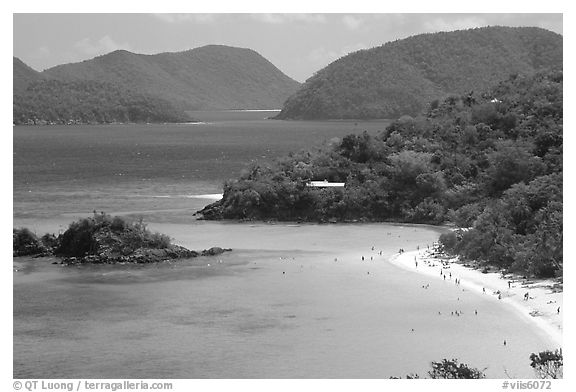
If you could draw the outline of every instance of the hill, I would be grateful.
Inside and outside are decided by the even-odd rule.
[[[31,83],[42,80],[45,78],[41,73],[36,71],[27,65],[18,58],[13,57],[13,89],[14,93],[20,93],[26,90],[26,89]]]
[[[65,82],[90,81],[100,82],[164,100],[183,110],[226,109],[273,109],[280,108],[287,97],[297,90],[299,83],[286,76],[270,62],[253,50],[217,45],[211,45],[177,53],[163,53],[152,55],[135,54],[124,50],[120,50],[79,63],[60,65],[42,72],[45,76]]]
[[[548,68],[562,70],[563,40],[561,35],[536,27],[487,27],[468,30],[417,35],[409,38],[387,43],[379,47],[355,52],[337,60],[315,74],[292,96],[287,100],[282,110],[276,118],[281,119],[392,118],[397,118],[404,114],[413,115],[423,110],[426,104],[436,99],[442,99],[451,94],[463,94],[472,91],[482,91],[487,87],[505,79],[512,74],[529,74]]]
[[[238,179],[225,183],[223,199],[206,207],[200,212],[205,219],[229,219],[303,221],[391,221],[438,224],[447,221],[470,229],[443,241],[446,248],[468,258],[538,276],[552,276],[562,272],[563,75],[561,71],[513,77],[484,92],[449,97],[415,118],[403,116],[378,135],[349,135],[322,148],[293,154],[267,166],[254,166]],[[344,188],[319,188],[308,186],[309,181],[325,179],[334,182],[345,182]]]
[[[169,102],[153,96],[138,93],[109,84],[92,81],[81,81],[65,82],[57,80],[39,79],[29,83],[26,88],[13,96],[13,124],[39,125],[48,124],[82,124],[155,122],[185,122],[194,120]]]

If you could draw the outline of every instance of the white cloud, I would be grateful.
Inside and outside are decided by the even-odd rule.
[[[164,22],[171,23],[196,22],[199,23],[209,23],[215,20],[218,14],[199,13],[189,14],[167,14],[158,13],[153,15],[153,16]]]
[[[326,23],[326,16],[323,14],[309,14],[295,13],[283,14],[261,13],[256,14],[252,14],[250,15],[253,19],[264,23],[273,24],[280,24],[293,22],[310,23]]]
[[[75,49],[83,54],[93,56],[108,53],[120,49],[131,50],[130,46],[126,43],[118,43],[113,40],[110,36],[107,35],[97,40],[93,40],[89,38],[85,38],[75,43],[74,46]]]
[[[347,28],[351,30],[356,30],[360,27],[361,27],[364,22],[363,18],[356,16],[350,15],[346,15],[342,17],[342,21]]]

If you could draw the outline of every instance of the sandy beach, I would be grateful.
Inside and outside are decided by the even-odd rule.
[[[401,268],[429,276],[434,279],[444,281],[448,284],[457,284],[465,290],[475,291],[507,306],[519,313],[529,322],[534,324],[558,347],[562,347],[563,315],[563,298],[562,287],[554,280],[525,279],[519,276],[509,275],[503,276],[499,273],[492,272],[484,273],[477,269],[465,266],[455,258],[449,258],[435,253],[431,248],[400,253],[390,258],[391,263]]]

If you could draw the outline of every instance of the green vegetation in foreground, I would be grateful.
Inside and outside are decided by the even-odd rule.
[[[495,26],[458,31],[423,34],[387,43],[381,46],[352,53],[337,60],[316,73],[293,95],[286,101],[277,119],[290,119],[397,118],[403,115],[416,115],[424,109],[427,103],[435,99],[441,99],[450,94],[462,94],[469,91],[481,91],[514,73],[529,74],[549,68],[554,69],[562,67],[563,55],[563,39],[561,35],[536,27],[501,27]]]
[[[214,255],[231,250],[216,247],[200,252],[192,251],[180,246],[172,244],[170,238],[163,234],[149,231],[142,220],[130,221],[118,216],[113,217],[104,213],[95,213],[92,217],[84,218],[72,223],[66,231],[58,236],[47,234],[39,238],[27,228],[13,229],[13,256],[47,256],[54,255],[63,258],[63,263],[67,264],[80,263],[143,263],[156,262],[180,258],[189,258],[201,255]]]
[[[432,370],[428,371],[428,377],[432,379],[482,379],[486,376],[483,371],[472,367],[466,364],[460,363],[455,359],[449,360],[444,358],[441,362],[431,362]],[[559,379],[563,378],[563,360],[562,349],[553,351],[547,350],[537,354],[533,353],[530,355],[531,365],[535,372],[538,378],[545,379]],[[421,377],[417,374],[410,374],[405,377],[407,379],[418,379]],[[390,377],[394,379],[399,377]]]
[[[338,222],[351,221],[389,221],[437,224],[449,221],[468,229],[443,242],[447,251],[459,253],[463,257],[509,270],[544,277],[562,274],[562,221],[563,73],[558,71],[526,76],[513,76],[486,93],[450,97],[442,102],[433,101],[425,113],[415,118],[403,116],[377,135],[348,135],[341,140],[314,150],[291,154],[268,165],[255,165],[238,179],[225,183],[223,199],[206,207],[200,212],[205,219],[227,219]],[[315,188],[307,186],[310,180],[324,180],[347,183],[344,188]]]

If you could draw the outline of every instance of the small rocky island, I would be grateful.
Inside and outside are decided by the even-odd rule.
[[[92,217],[84,218],[71,223],[68,229],[60,235],[48,234],[39,237],[27,228],[13,229],[13,256],[28,256],[39,257],[56,256],[62,259],[61,264],[77,264],[154,263],[176,259],[189,258],[200,256],[213,256],[232,250],[216,247],[201,251],[190,250],[178,245],[172,244],[169,236],[148,230],[142,220],[131,221],[121,217],[95,212]]]

